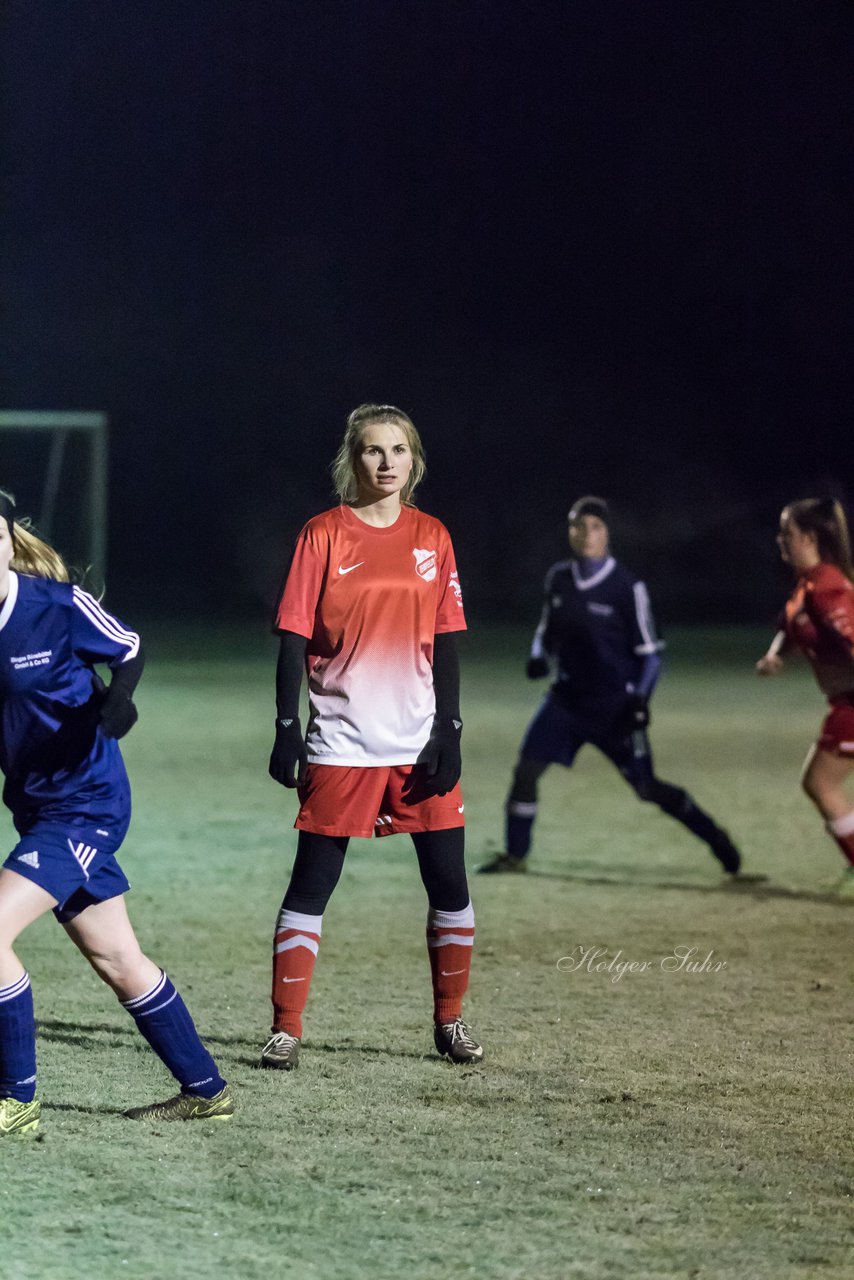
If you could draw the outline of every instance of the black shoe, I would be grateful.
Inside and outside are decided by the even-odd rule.
[[[523,873],[528,871],[527,858],[515,858],[504,852],[498,854],[491,860],[478,866],[477,873],[482,874],[507,873]]]
[[[459,1018],[452,1022],[434,1024],[434,1039],[437,1050],[441,1056],[446,1057],[456,1064],[473,1064],[481,1062],[483,1058],[483,1048],[474,1038],[469,1027]]]
[[[713,841],[709,845],[711,851],[714,856],[721,864],[725,872],[731,875],[737,875],[741,866],[741,856],[739,851],[730,839],[726,832],[720,831]]]

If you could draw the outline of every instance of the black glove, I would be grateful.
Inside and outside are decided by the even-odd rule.
[[[526,674],[529,679],[534,680],[547,677],[550,673],[550,665],[548,660],[544,657],[535,657],[533,656],[528,659],[526,666]]]
[[[641,694],[631,694],[627,700],[623,713],[623,722],[629,732],[645,730],[650,722],[649,699]]]
[[[430,785],[430,791],[442,796],[451,791],[459,780],[461,773],[461,748],[460,744],[462,727],[461,720],[447,716],[435,716],[431,730],[430,737],[418,757],[417,764],[425,766]]]
[[[276,737],[269,764],[269,773],[272,778],[285,787],[292,788],[302,785],[305,780],[307,765],[307,752],[298,718],[281,718],[276,720]]]
[[[142,673],[145,660],[143,651],[140,647],[135,656],[122,662],[112,669],[110,685],[106,687],[98,674],[93,672],[93,698],[99,701],[98,719],[104,735],[109,738],[120,739],[128,733],[138,719],[138,712],[133,700],[133,694]]]
[[[113,739],[122,739],[138,720],[138,711],[129,692],[119,684],[114,683],[106,690],[100,707],[99,722],[105,737]]]

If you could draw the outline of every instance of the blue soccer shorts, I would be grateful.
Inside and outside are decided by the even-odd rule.
[[[32,881],[51,895],[58,902],[53,913],[60,923],[67,923],[89,906],[123,894],[129,890],[130,885],[116,859],[115,854],[126,832],[126,827],[112,831],[102,827],[59,825],[52,823],[35,823],[6,858],[3,866]]]
[[[593,745],[612,762],[631,786],[639,788],[653,778],[653,758],[648,736],[644,730],[628,731],[620,722],[621,706],[608,703],[598,707],[571,710],[549,694],[541,705],[529,725],[520,748],[521,758],[571,767],[580,748],[586,744]]]

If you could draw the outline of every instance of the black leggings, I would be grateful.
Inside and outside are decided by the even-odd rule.
[[[349,841],[349,837],[335,837],[300,831],[296,856],[288,888],[282,904],[283,909],[318,916],[323,914],[340,877]],[[412,834],[420,872],[431,908],[446,911],[461,911],[468,905],[469,897],[464,860],[464,827]]]

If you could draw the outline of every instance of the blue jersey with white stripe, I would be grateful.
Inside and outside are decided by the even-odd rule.
[[[139,652],[139,637],[102,608],[92,596],[75,585],[9,572],[9,595],[0,609],[0,766],[5,776],[3,800],[11,810],[17,830],[24,832],[35,822],[126,827],[130,814],[130,789],[117,741],[104,737],[97,720],[104,687],[92,668],[101,662],[115,668]]]
[[[576,558],[553,564],[546,577],[544,610],[531,648],[533,657],[547,656],[556,660],[558,670],[553,692],[567,705],[579,708],[618,704],[636,689],[646,659],[664,647],[656,634],[646,586],[610,556],[592,573],[585,577]]]

